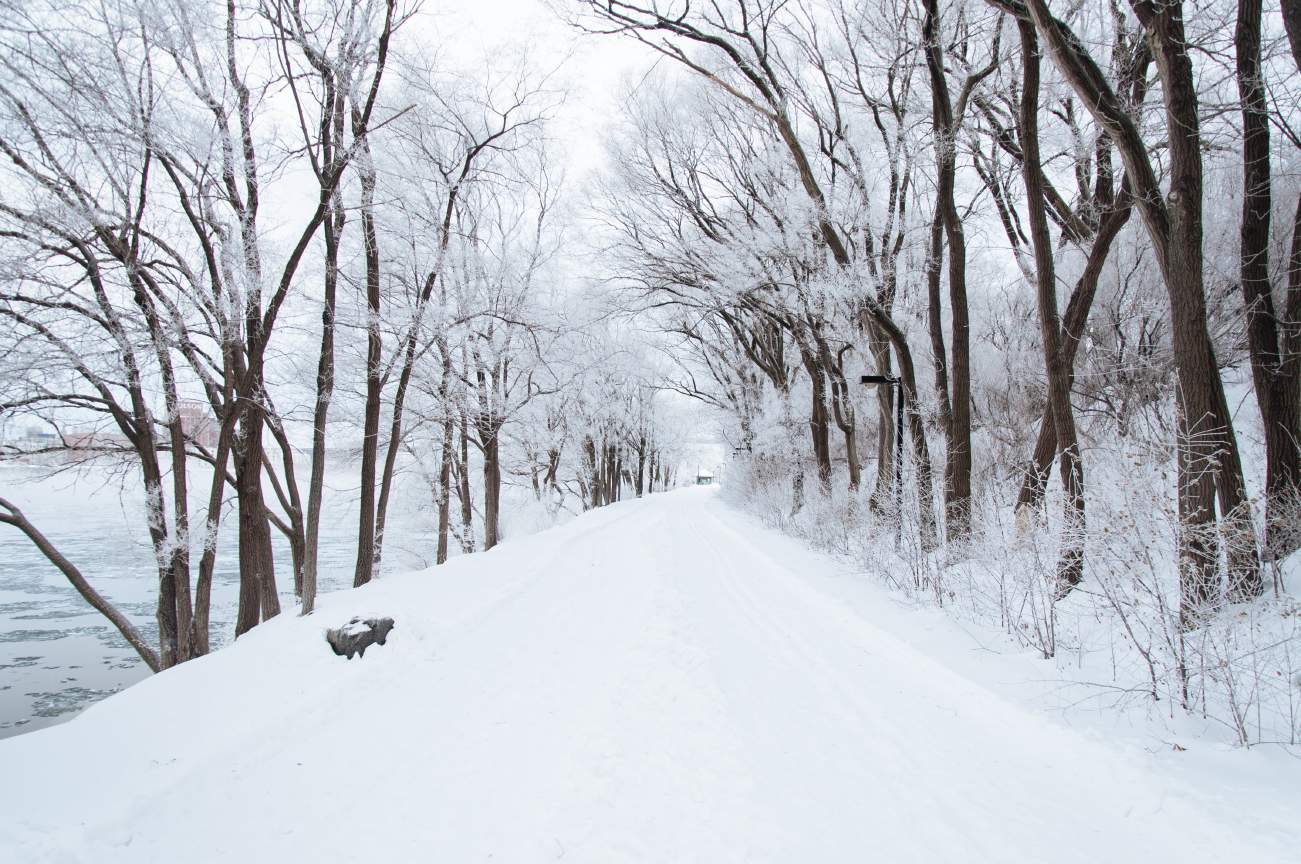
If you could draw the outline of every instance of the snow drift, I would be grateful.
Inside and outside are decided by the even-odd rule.
[[[899,608],[883,592],[724,506],[711,489],[691,489],[601,508],[559,528],[433,569],[326,596],[308,619],[281,616],[220,651],[150,678],[65,725],[0,742],[0,859],[30,862],[268,861],[916,861],[1294,861],[1301,835],[1301,763],[1259,751],[1158,753],[1069,726],[1008,695],[998,676],[1034,675],[1034,661],[1024,656],[980,660],[989,682],[971,679],[972,640],[939,616]],[[354,616],[396,618],[387,647],[349,663],[331,653],[321,634]]]

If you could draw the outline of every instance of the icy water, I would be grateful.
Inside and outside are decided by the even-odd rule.
[[[147,668],[107,620],[90,608],[65,579],[18,530],[0,524],[0,739],[67,720],[85,707],[147,676]],[[139,491],[128,482],[125,489],[105,472],[47,477],[33,467],[0,466],[0,495],[14,502],[82,572],[96,589],[119,607],[156,646],[156,573],[144,529]],[[355,495],[340,490],[327,500],[322,522],[319,584],[323,592],[350,586],[355,556]],[[211,617],[213,648],[232,640],[238,588],[235,531],[223,529],[214,585]],[[423,548],[429,545],[418,518],[405,525],[399,518],[385,541],[385,571],[394,572],[427,566]],[[277,575],[284,609],[292,614],[294,603],[288,545],[277,541]]]

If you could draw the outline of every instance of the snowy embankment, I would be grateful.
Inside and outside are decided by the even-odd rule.
[[[0,742],[0,861],[551,861],[1000,861],[1295,861],[1301,842],[1301,762],[1276,749],[1183,751],[1112,739],[1015,695],[1047,667],[1024,656],[989,655],[943,616],[903,609],[882,590],[725,507],[712,490],[692,489],[603,508],[559,528],[430,570],[327,596],[310,619],[276,619],[214,655],[151,678],[61,726]],[[354,616],[392,615],[398,624],[386,644],[349,663],[331,653],[321,634]]]

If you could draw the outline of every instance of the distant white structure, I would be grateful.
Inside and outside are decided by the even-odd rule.
[[[712,485],[714,481],[714,474],[708,470],[703,468],[698,470],[696,477],[696,485]]]

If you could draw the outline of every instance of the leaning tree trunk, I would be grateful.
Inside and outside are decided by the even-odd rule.
[[[1127,187],[1122,188],[1120,200],[1104,217],[1093,242],[1084,269],[1072,292],[1062,324],[1065,360],[1072,387],[1074,364],[1103,268],[1116,238],[1132,214],[1132,200]],[[1057,437],[1049,405],[1045,405],[1032,457],[1019,491],[1016,507],[1018,517],[1040,503],[1044,496],[1052,463],[1057,452]]]
[[[16,506],[0,497],[0,524],[9,524],[21,530],[44,556],[61,571],[81,596],[95,609],[107,618],[152,672],[158,672],[164,667],[158,655],[150,646],[129,619],[93,588],[78,569],[55,547],[41,531],[34,526]]]

